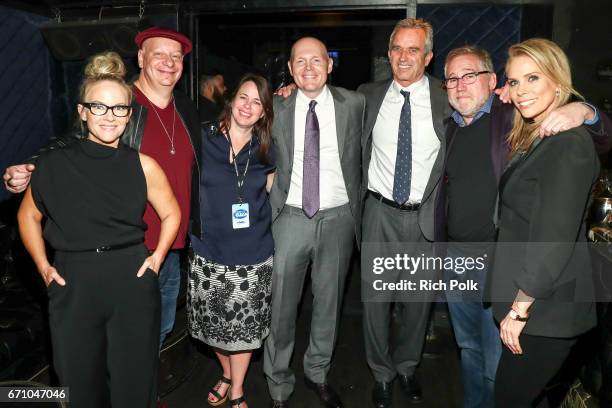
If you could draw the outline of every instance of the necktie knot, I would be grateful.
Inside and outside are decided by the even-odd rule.
[[[405,100],[409,100],[410,92],[404,90],[400,90],[400,92],[404,98]]]
[[[317,101],[315,100],[311,100],[309,104],[309,110],[313,112],[314,114],[315,110],[315,107],[317,103]]]

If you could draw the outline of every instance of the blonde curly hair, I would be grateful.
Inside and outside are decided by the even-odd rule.
[[[79,102],[84,102],[88,89],[94,84],[101,81],[111,81],[119,84],[125,89],[128,95],[128,103],[131,104],[132,98],[132,89],[125,81],[126,69],[125,65],[120,55],[112,51],[105,51],[92,56],[89,60],[84,71],[84,78],[81,84],[79,92]]]

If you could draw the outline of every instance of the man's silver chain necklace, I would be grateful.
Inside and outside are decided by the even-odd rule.
[[[171,136],[170,134],[166,128],[154,104],[152,103],[151,102],[151,106],[163,128],[164,131],[167,137],[170,142],[171,146],[169,151],[171,155],[175,155],[176,152],[174,144],[175,128],[176,107],[175,105],[174,98],[172,102],[173,106],[173,117],[172,128],[172,132]]]

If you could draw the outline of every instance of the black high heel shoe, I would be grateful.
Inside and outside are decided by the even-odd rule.
[[[237,408],[242,408],[241,406],[243,402],[246,403],[246,401],[243,394],[243,396],[240,397],[232,400],[231,398],[229,401],[230,407],[232,408],[236,407]]]
[[[225,403],[228,398],[231,387],[231,380],[223,376],[222,376],[215,385],[208,393],[211,394],[218,400],[212,402],[209,398],[207,401],[211,406],[216,407],[221,405]],[[219,394],[218,389],[221,387],[222,383],[228,384],[229,386],[223,396]]]

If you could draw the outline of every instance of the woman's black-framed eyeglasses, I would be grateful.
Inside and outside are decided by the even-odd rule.
[[[122,105],[108,106],[104,104],[96,102],[80,102],[80,104],[90,110],[92,114],[97,116],[101,116],[105,115],[110,108],[114,116],[119,117],[124,117],[128,116],[132,108],[128,105]]]

